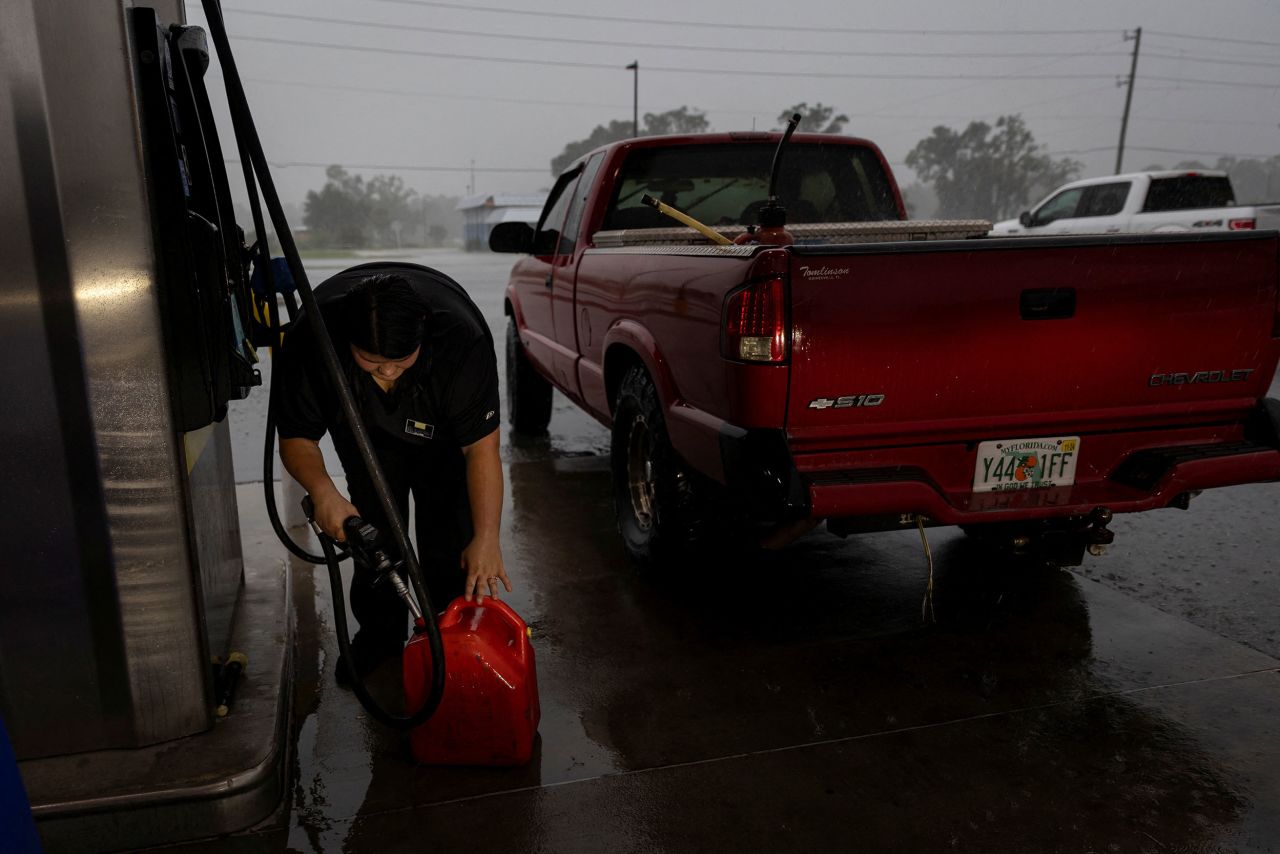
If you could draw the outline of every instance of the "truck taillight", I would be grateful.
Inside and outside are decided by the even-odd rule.
[[[730,294],[725,302],[723,354],[726,358],[745,361],[777,363],[785,360],[787,351],[786,299],[784,282],[781,278],[770,278],[747,286]]]
[[[1256,218],[1241,218],[1239,219],[1232,219],[1228,220],[1228,229],[1232,231],[1239,230],[1252,230],[1256,228]]]

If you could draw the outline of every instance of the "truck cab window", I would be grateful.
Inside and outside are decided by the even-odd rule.
[[[1085,188],[1074,188],[1058,194],[1047,201],[1034,213],[1032,226],[1045,226],[1057,220],[1076,216],[1079,206],[1084,194]]]
[[[642,148],[631,153],[624,164],[603,225],[604,229],[671,227],[673,222],[641,202],[646,192],[710,225],[754,224],[756,212],[766,199],[774,142]],[[782,163],[778,190],[793,222],[844,222],[895,219],[899,218],[890,183],[873,151],[860,145],[793,144]]]
[[[574,189],[583,170],[579,168],[561,175],[551,191],[538,224],[535,235],[532,254],[536,256],[547,256],[556,254],[560,243],[561,233],[569,206],[574,196]]]
[[[582,171],[582,176],[572,191],[565,194],[572,197],[559,242],[558,254],[569,254],[574,251],[581,224],[583,214],[586,207],[586,201],[604,158],[604,152],[599,152],[590,159]]]
[[[1077,216],[1086,217],[1094,217],[1113,216],[1119,213],[1123,209],[1131,186],[1128,181],[1089,186],[1084,202]]]

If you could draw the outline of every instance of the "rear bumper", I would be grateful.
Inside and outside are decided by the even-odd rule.
[[[946,493],[921,470],[869,470],[827,476],[809,483],[810,510],[814,518],[832,518],[911,514],[921,514],[943,525],[1078,516],[1104,506],[1116,513],[1145,511],[1169,506],[1184,494],[1218,487],[1280,480],[1280,450],[1259,448],[1232,455],[1187,460],[1174,466],[1154,489],[1148,491],[1111,480],[1066,487],[998,493]]]
[[[807,495],[809,512],[813,518],[842,518],[920,514],[940,524],[966,524],[1078,516],[1103,506],[1116,513],[1145,511],[1179,504],[1185,494],[1218,487],[1280,480],[1280,401],[1265,400],[1247,424],[1089,436],[1082,436],[1082,456],[1076,485],[1014,492],[974,493],[970,487],[976,454],[971,445],[959,444],[802,455],[795,462]]]

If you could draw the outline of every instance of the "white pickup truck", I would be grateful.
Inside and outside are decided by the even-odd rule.
[[[1080,180],[1060,187],[1030,211],[1024,211],[1019,218],[995,223],[990,235],[1032,235],[1272,229],[1280,228],[1280,204],[1241,206],[1235,204],[1235,193],[1225,171],[1177,171],[1131,173]]]

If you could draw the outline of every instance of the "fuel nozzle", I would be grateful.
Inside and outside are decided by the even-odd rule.
[[[400,598],[404,601],[413,617],[415,626],[423,625],[422,612],[407,586],[401,571],[404,565],[403,557],[394,561],[383,546],[380,533],[376,527],[357,516],[350,516],[343,522],[343,532],[354,560],[377,573],[375,585],[385,581],[390,584]]]
[[[376,527],[357,516],[350,516],[343,522],[343,530],[348,546],[355,560],[362,565],[375,571],[381,577],[387,573],[399,570],[404,561],[393,561],[381,544],[381,535]]]
[[[404,565],[403,558],[393,560],[382,544],[381,534],[376,527],[357,516],[349,516],[343,523],[343,535],[350,554],[357,564],[372,570],[376,573],[375,585],[384,581],[390,584],[397,594],[406,604],[414,620],[415,627],[423,625],[422,611],[405,582],[401,571]],[[329,538],[315,520],[314,503],[309,494],[302,499],[302,508],[309,523],[318,537]]]

